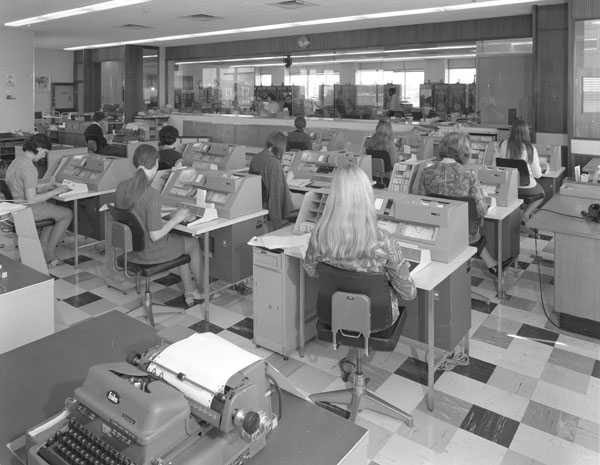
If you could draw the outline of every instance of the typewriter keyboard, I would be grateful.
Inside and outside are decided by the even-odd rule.
[[[43,446],[38,451],[39,456],[51,465],[136,465],[136,463],[125,457],[117,450],[112,446],[95,435],[73,418],[70,418],[68,425],[63,429],[59,431],[49,438]]]

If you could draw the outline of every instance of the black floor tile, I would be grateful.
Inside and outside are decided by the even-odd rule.
[[[487,314],[491,314],[497,306],[497,304],[493,302],[491,302],[487,304],[483,301],[473,297],[471,299],[471,309],[474,310]]]
[[[219,326],[209,322],[203,320],[188,327],[199,333],[211,332],[212,333],[217,334],[224,330]]]
[[[469,360],[469,365],[464,366],[458,365],[453,370],[454,372],[478,381],[483,383],[487,383],[489,379],[492,375],[496,367],[496,365],[477,359],[471,356]]]
[[[226,329],[232,332],[248,339],[253,340],[253,318],[246,318],[240,321],[234,325]]]
[[[97,295],[90,292],[84,292],[84,293],[64,299],[63,301],[74,307],[78,308],[102,299],[101,297]]]
[[[80,264],[92,260],[92,258],[84,255],[79,255],[78,259],[78,263]],[[75,259],[73,258],[75,257],[70,257],[72,258],[67,258],[63,260],[66,263],[72,266],[74,266]]]
[[[519,425],[519,422],[483,408],[474,404],[460,426],[461,429],[468,431],[476,435],[508,448],[513,439]]]
[[[181,282],[181,279],[179,275],[172,273],[168,274],[153,281],[168,287],[171,286],[180,282]]]
[[[419,383],[425,386],[427,385],[427,363],[410,357],[393,373]],[[436,371],[434,375],[434,383],[444,373],[440,371]]]
[[[187,308],[187,306],[185,302],[185,299],[183,294],[182,294],[164,303],[164,305],[173,307],[178,308],[183,308],[183,309]]]
[[[592,371],[592,376],[599,378],[600,378],[600,361],[596,360]]]
[[[518,336],[530,339],[537,342],[543,343],[549,345],[553,347],[559,336],[559,333],[541,328],[533,326],[527,324],[523,324],[517,333]]]

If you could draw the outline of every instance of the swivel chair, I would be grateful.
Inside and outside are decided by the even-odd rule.
[[[90,154],[95,154],[97,151],[97,143],[95,140],[91,139],[90,138],[87,142],[87,147],[89,155]]]
[[[5,179],[0,179],[0,191],[4,196],[6,200],[10,201],[14,200],[12,194]],[[36,229],[40,230],[48,226],[52,226],[55,224],[55,220],[52,218],[45,218],[34,221]],[[6,231],[16,233],[15,225],[13,220],[9,218],[3,221],[3,224],[6,225]]]
[[[160,273],[190,262],[189,254],[184,254],[170,261],[152,264],[142,264],[134,263],[128,260],[128,253],[134,251],[142,251],[145,247],[145,237],[144,230],[137,216],[132,212],[109,205],[109,210],[113,220],[111,227],[112,235],[112,245],[114,256],[113,269],[118,272],[123,272],[129,278],[136,278],[136,292],[140,294],[140,277],[145,277],[145,290],[142,305],[146,316],[151,326],[155,327],[152,297],[150,290],[150,278]],[[160,313],[177,313],[170,310]],[[134,312],[136,308],[127,313]]]
[[[536,194],[531,194],[524,188],[529,185],[529,169],[526,161],[521,159],[498,158],[496,160],[496,166],[501,167],[516,168],[519,173],[519,179],[518,198],[522,200],[526,210],[530,204],[537,203],[539,205],[530,207],[532,209],[531,214],[533,214],[542,203],[545,196],[543,191]],[[534,233],[525,226],[527,218],[521,217],[521,225],[527,230],[528,234]],[[523,213],[523,208],[520,212]]]
[[[469,196],[454,196],[438,194],[428,194],[428,196],[438,198],[460,201],[467,202],[468,204],[468,228],[469,234],[480,226],[477,223],[477,205],[475,199]],[[486,236],[481,235],[479,240],[468,245],[478,248],[474,257],[479,258],[481,253],[484,249],[486,244]],[[471,297],[483,301],[489,305],[490,303],[490,298],[476,291],[471,290]],[[503,279],[503,276],[498,276],[498,279]]]
[[[317,267],[318,275],[317,318],[317,337],[321,340],[332,343],[335,350],[340,345],[357,348],[357,354],[355,362],[356,371],[350,388],[314,394],[309,396],[313,402],[346,404],[350,412],[349,420],[355,421],[358,412],[365,407],[401,420],[412,426],[413,422],[412,416],[377,396],[366,387],[367,381],[362,370],[362,358],[372,350],[381,351],[393,351],[397,344],[406,315],[405,307],[399,307],[400,315],[396,321],[392,321],[392,307],[388,280],[384,273],[357,272],[337,268],[320,262]]]
[[[375,186],[381,188],[388,186],[393,168],[390,155],[387,151],[382,150],[366,149],[366,154],[371,156],[373,178],[378,177],[381,183]]]
[[[304,150],[312,150],[312,147],[309,147],[305,142],[295,141],[288,141],[286,145],[286,151],[297,150],[303,151]]]
[[[263,209],[269,210],[269,191],[264,179],[259,171],[255,170],[249,170],[249,174],[252,174],[261,176],[261,185],[262,203]],[[282,227],[283,227],[290,223],[295,223],[299,212],[298,210],[292,210],[283,220]],[[266,220],[270,220],[268,212],[265,219]]]

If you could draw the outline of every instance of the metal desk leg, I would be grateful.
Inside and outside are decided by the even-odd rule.
[[[498,272],[497,281],[497,297],[500,299],[504,299],[507,297],[504,293],[503,277],[504,269],[503,271],[502,260],[502,220],[498,220],[497,223],[497,268]]]
[[[299,299],[299,336],[300,340],[299,345],[299,356],[304,358],[305,352],[305,338],[304,334],[305,326],[305,275],[303,265],[304,259],[298,259],[299,265],[299,290],[300,294]]]
[[[73,227],[74,233],[74,268],[77,269],[78,267],[78,249],[79,251],[78,240],[78,199],[74,199],[74,210],[73,214],[74,228]]]
[[[432,291],[424,292],[423,295],[426,301],[426,306],[428,314],[428,339],[427,362],[427,386],[428,390],[427,395],[427,406],[430,411],[433,411],[434,407],[434,385],[435,363],[435,352],[434,329],[434,296],[435,292],[433,289]]]
[[[209,270],[209,261],[210,257],[209,246],[209,232],[205,232],[203,237],[204,243],[204,274],[203,278],[204,282],[204,298],[205,318],[206,322],[209,322],[209,307],[210,293]]]

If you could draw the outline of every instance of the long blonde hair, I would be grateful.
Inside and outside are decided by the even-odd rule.
[[[312,232],[311,241],[316,252],[322,256],[334,259],[352,260],[372,257],[377,241],[377,220],[371,183],[363,170],[352,164],[348,164],[337,168],[332,180],[330,193],[321,218]]]

